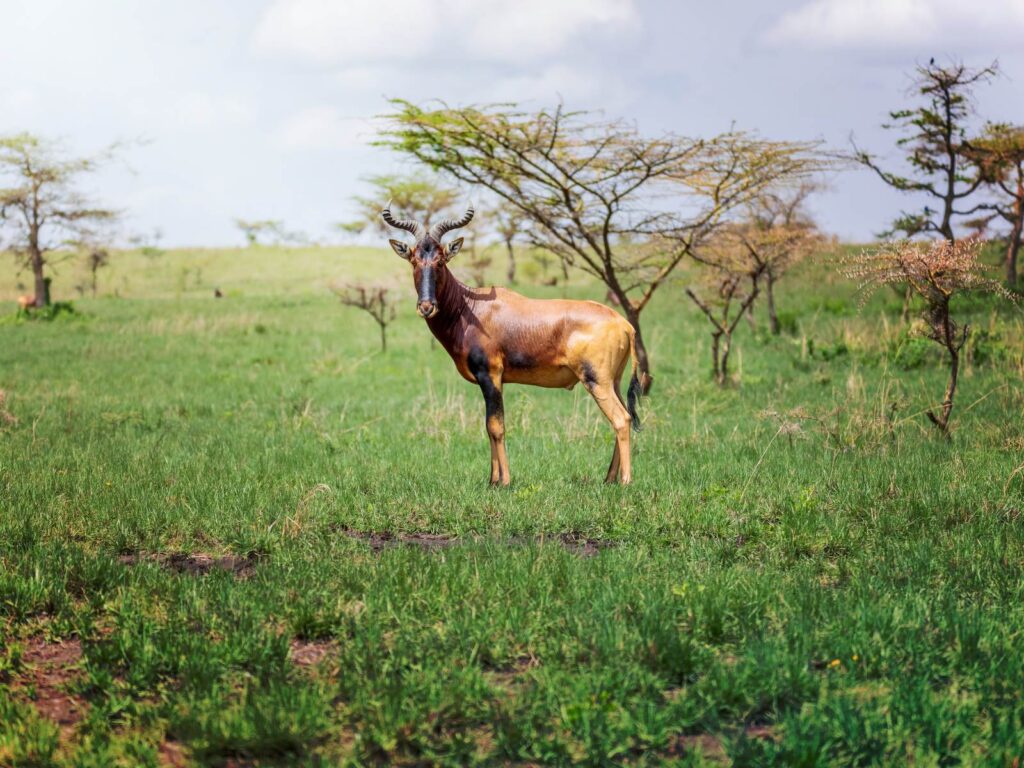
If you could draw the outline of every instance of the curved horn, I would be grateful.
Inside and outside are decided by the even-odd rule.
[[[442,236],[448,232],[466,226],[473,218],[475,211],[471,202],[464,214],[459,220],[448,219],[440,221],[431,227],[429,234],[435,239],[439,241]]]
[[[381,215],[384,221],[392,227],[410,232],[419,240],[426,232],[422,224],[413,220],[407,220],[395,219],[391,213],[391,200],[382,210]]]

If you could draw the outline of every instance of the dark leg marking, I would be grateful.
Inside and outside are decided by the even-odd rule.
[[[586,388],[591,391],[597,383],[597,376],[595,371],[589,362],[584,361],[582,364],[583,382]]]
[[[467,365],[480,387],[485,401],[486,417],[486,429],[491,442],[492,466],[491,485],[509,485],[509,478],[504,443],[503,399],[500,384],[496,384],[492,377],[489,362],[485,353],[479,348],[472,348],[467,359]]]
[[[490,366],[485,352],[477,346],[470,350],[467,360],[468,367],[481,388],[485,401],[488,419],[494,416],[503,416],[503,406],[501,394],[495,386],[490,374]]]

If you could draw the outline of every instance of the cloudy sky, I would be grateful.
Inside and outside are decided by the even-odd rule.
[[[979,94],[980,111],[987,118],[1024,121],[1024,0],[717,0],[284,0],[87,0],[0,0],[0,133],[27,130],[63,140],[74,151],[91,152],[119,139],[132,142],[123,159],[93,182],[102,200],[125,209],[131,232],[162,230],[164,245],[229,244],[240,242],[232,218],[283,218],[290,227],[321,237],[351,215],[350,195],[360,192],[366,174],[396,169],[396,160],[367,146],[388,97],[466,104],[513,100],[540,107],[562,98],[568,105],[635,120],[642,131],[711,135],[733,124],[779,139],[820,139],[845,147],[851,133],[867,148],[884,152],[892,140],[878,127],[888,110],[903,103],[910,71],[917,62],[955,57],[977,66],[999,59],[1004,76]],[[815,202],[825,227],[845,238],[866,238],[879,229],[903,201],[863,172],[836,177],[833,191]]]

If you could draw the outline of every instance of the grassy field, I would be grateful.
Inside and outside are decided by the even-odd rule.
[[[922,412],[940,398],[946,378],[938,354],[906,332],[895,293],[881,293],[860,313],[851,287],[818,263],[793,276],[779,298],[790,332],[776,339],[742,326],[734,355],[736,385],[721,390],[710,381],[708,326],[673,285],[653,304],[645,329],[656,379],[635,444],[633,486],[604,486],[612,433],[586,393],[511,387],[505,392],[512,488],[490,490],[482,401],[413,313],[413,290],[404,263],[381,249],[255,250],[121,254],[101,277],[100,298],[76,300],[77,313],[51,322],[14,322],[14,303],[0,305],[0,385],[7,403],[0,411],[0,766],[573,764],[596,765],[1015,765],[1024,749],[1024,326],[1019,309],[971,299],[959,308],[975,325],[950,443],[932,434]],[[382,356],[373,322],[333,299],[326,284],[350,276],[399,280],[399,318]],[[68,265],[54,282],[60,298],[82,277]],[[601,298],[598,288],[579,280],[567,294]],[[16,277],[4,274],[0,297],[14,297]],[[523,287],[534,296],[560,296],[563,288]]]

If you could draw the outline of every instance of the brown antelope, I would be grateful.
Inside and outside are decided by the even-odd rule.
[[[20,312],[26,312],[35,306],[35,296],[23,295],[17,298],[18,307]]]
[[[615,447],[605,482],[631,483],[630,428],[640,429],[635,407],[642,390],[638,375],[633,326],[612,309],[592,301],[534,300],[503,288],[470,288],[459,281],[446,266],[464,245],[462,236],[443,246],[441,239],[448,232],[466,226],[475,215],[472,205],[459,220],[444,220],[428,228],[419,222],[393,218],[389,205],[382,210],[383,220],[392,227],[409,232],[416,238],[412,246],[395,239],[388,241],[398,255],[411,263],[418,297],[416,310],[453,360],[460,375],[479,386],[485,400],[486,426],[491,448],[490,484],[508,486],[510,475],[504,440],[503,384],[512,383],[571,389],[581,381],[615,429]],[[619,384],[630,354],[634,360],[626,403],[620,395]]]

